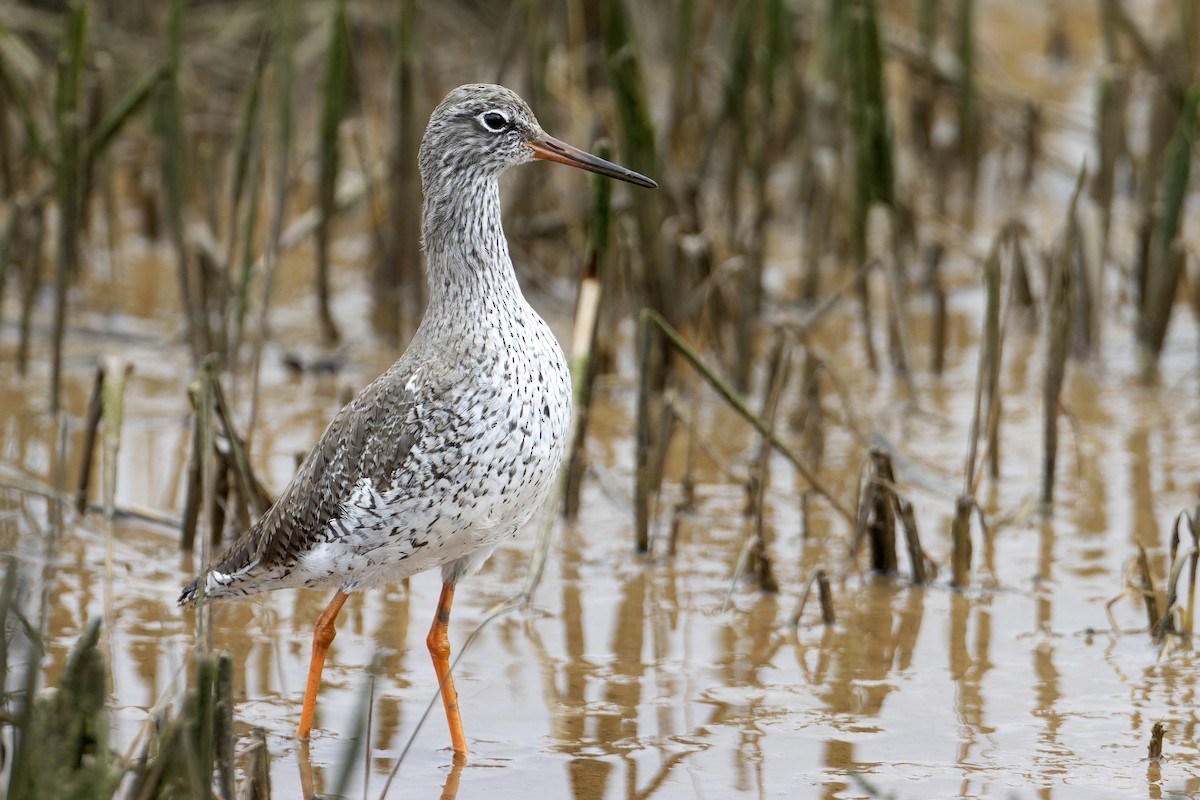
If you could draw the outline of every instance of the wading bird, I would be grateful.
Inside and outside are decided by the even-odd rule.
[[[562,460],[571,416],[570,376],[564,354],[547,325],[526,301],[517,281],[502,228],[498,178],[505,169],[537,158],[555,161],[648,188],[657,187],[653,180],[558,141],[544,132],[526,103],[510,89],[475,83],[452,90],[432,114],[418,154],[423,191],[422,237],[427,259],[429,303],[420,326],[404,354],[337,414],[272,508],[223,553],[209,571],[184,588],[179,604],[193,604],[202,593],[209,599],[236,597],[290,587],[329,587],[337,590],[314,626],[312,656],[297,736],[309,737],[325,656],[335,635],[335,619],[350,594],[440,566],[443,586],[427,642],[438,678],[455,754],[465,757],[467,749],[449,664],[448,622],[457,581],[479,569],[497,546],[531,518],[551,489]]]

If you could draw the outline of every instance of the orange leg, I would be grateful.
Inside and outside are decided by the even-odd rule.
[[[336,634],[334,623],[338,614],[348,597],[346,593],[339,590],[317,620],[314,627],[313,644],[308,679],[300,721],[297,734],[300,739],[307,740],[311,731],[316,699],[320,684],[326,654]]]
[[[437,612],[427,638],[427,643],[435,668],[450,730],[452,745],[455,755],[465,758],[468,752],[458,707],[457,695],[450,671],[450,648],[448,636],[448,626],[455,587],[453,583],[444,583],[437,608]]]

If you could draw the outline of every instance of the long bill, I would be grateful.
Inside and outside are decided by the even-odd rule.
[[[646,188],[657,188],[657,183],[653,180],[633,171],[586,152],[553,137],[547,135],[544,139],[525,143],[534,153],[534,157],[560,163],[579,168]]]

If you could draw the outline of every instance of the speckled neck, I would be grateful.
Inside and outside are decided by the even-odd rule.
[[[498,182],[496,177],[467,172],[452,176],[442,173],[435,181],[426,176],[425,197],[422,226],[430,291],[430,313],[448,320],[460,321],[465,310],[483,308],[492,314],[517,309],[526,306],[515,275],[502,225]],[[471,318],[480,319],[477,313]]]

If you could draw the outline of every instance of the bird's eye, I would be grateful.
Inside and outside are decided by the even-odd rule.
[[[487,111],[480,118],[484,127],[489,131],[498,133],[504,131],[509,125],[509,120],[505,115],[497,111]]]

